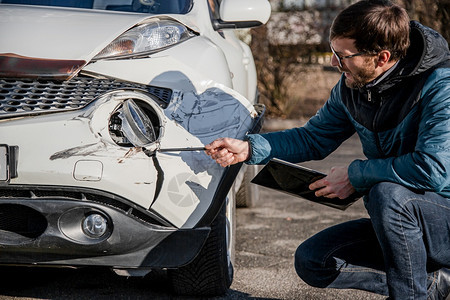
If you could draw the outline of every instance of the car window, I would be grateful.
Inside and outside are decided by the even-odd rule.
[[[219,16],[219,11],[220,1],[218,0],[208,0],[208,4],[210,8],[211,14],[213,18],[217,19],[221,18]]]
[[[119,11],[159,14],[186,14],[191,9],[193,0],[0,0],[0,3],[15,4],[40,5],[51,6],[67,7],[84,8]]]

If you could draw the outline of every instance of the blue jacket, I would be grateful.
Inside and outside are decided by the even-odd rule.
[[[388,181],[398,183],[411,188],[436,192],[450,199],[450,54],[447,42],[437,32],[414,21],[411,24],[411,45],[405,58],[399,61],[392,72],[376,84],[370,83],[358,90],[346,87],[343,76],[332,90],[329,98],[323,107],[302,127],[283,131],[251,135],[246,138],[250,141],[252,152],[248,164],[264,164],[274,157],[296,163],[311,160],[323,159],[356,132],[359,136],[366,159],[353,161],[348,168],[350,182],[358,192],[365,193],[376,183]]]

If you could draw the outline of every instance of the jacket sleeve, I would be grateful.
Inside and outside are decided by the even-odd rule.
[[[418,136],[414,151],[400,156],[383,159],[357,160],[352,162],[349,167],[349,180],[356,190],[363,193],[368,191],[374,184],[384,181],[395,182],[411,188],[432,191],[448,196],[450,195],[449,184],[450,176],[450,69],[438,69],[431,74],[427,80],[422,91],[421,110]]]
[[[330,97],[323,107],[302,127],[280,131],[261,134],[252,134],[247,136],[252,149],[251,158],[245,163],[250,164],[265,164],[273,157],[296,163],[305,161],[322,159],[335,150],[339,145],[353,134],[355,130],[348,117],[347,111],[341,100],[340,93],[339,82],[332,90]]]

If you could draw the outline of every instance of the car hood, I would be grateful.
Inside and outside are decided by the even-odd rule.
[[[135,25],[149,18],[149,14],[144,14],[65,8],[18,5],[0,5],[0,35],[2,39],[0,46],[0,54],[11,54],[33,58],[89,61],[113,40],[118,36]]]

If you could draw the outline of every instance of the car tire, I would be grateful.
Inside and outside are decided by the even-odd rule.
[[[251,183],[251,180],[255,177],[258,172],[258,165],[247,165],[242,182],[236,194],[236,206],[239,208],[246,208],[255,207],[258,199],[259,199],[259,190],[256,184]]]
[[[179,295],[198,296],[203,296],[210,297],[224,295],[228,290],[231,285],[233,278],[234,236],[234,215],[227,216],[230,210],[226,208],[231,206],[236,207],[233,200],[228,205],[224,205],[214,221],[211,225],[211,231],[202,249],[195,259],[187,265],[174,270],[168,270],[169,277],[174,292]],[[232,214],[234,214],[234,209],[232,209]]]

